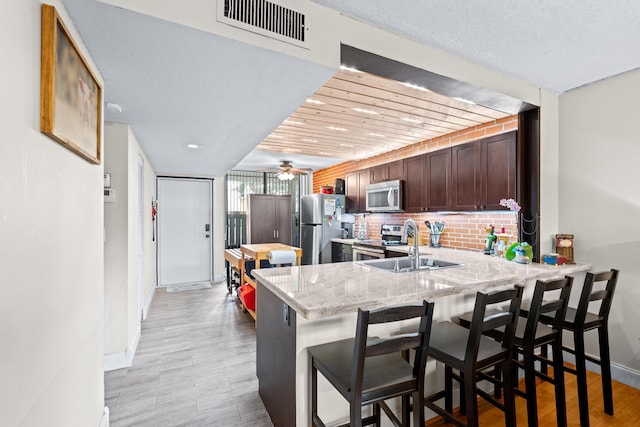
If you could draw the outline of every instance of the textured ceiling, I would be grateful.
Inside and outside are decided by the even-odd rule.
[[[529,1],[495,0],[472,1],[464,0],[313,0],[313,1],[413,40],[439,48],[471,61],[522,79],[536,86],[558,92],[562,92],[640,67],[640,3],[636,0],[620,0],[613,2],[598,0],[541,0]]]
[[[334,70],[278,53],[91,0],[62,0],[105,80],[105,101],[121,104],[123,113],[105,112],[105,119],[130,124],[156,172],[168,175],[219,176],[236,166],[250,152],[246,163],[263,163],[262,167],[271,167],[274,159],[259,157],[266,152],[251,151],[336,73]],[[536,86],[560,92],[640,67],[640,1],[620,0],[614,3],[591,0],[545,0],[529,1],[487,0],[475,2],[457,0],[401,1],[375,0],[312,0],[361,20],[524,80]],[[301,157],[298,162],[295,154],[280,155],[277,160],[292,160],[295,166],[317,168],[341,161],[335,158]],[[185,148],[188,143],[200,144],[201,148],[195,151]]]

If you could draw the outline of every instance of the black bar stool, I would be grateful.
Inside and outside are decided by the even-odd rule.
[[[589,427],[588,393],[587,389],[586,360],[600,365],[604,408],[606,414],[610,415],[614,414],[611,379],[611,367],[608,332],[608,320],[613,297],[617,282],[619,271],[611,268],[611,270],[597,273],[587,273],[577,308],[568,307],[564,318],[563,329],[573,332],[574,348],[563,347],[563,350],[575,355],[575,369],[565,366],[564,370],[577,376],[577,385],[579,402],[580,422],[581,426]],[[584,336],[585,332],[596,329],[598,331],[599,341],[599,359],[586,354]],[[590,303],[600,301],[600,307],[597,313],[588,311]],[[550,324],[554,319],[548,315],[541,315],[541,321]]]
[[[522,318],[518,321],[513,342],[514,347],[515,385],[514,392],[527,400],[527,407],[528,425],[532,427],[538,425],[538,416],[536,385],[536,376],[553,384],[555,388],[557,426],[567,426],[564,374],[562,352],[562,326],[567,307],[573,280],[572,276],[561,279],[549,281],[537,281],[535,287],[531,304],[527,308],[528,316],[526,320]],[[535,366],[536,359],[546,364],[552,362],[554,369],[553,377],[548,376],[546,371],[540,372],[536,371]],[[517,368],[523,369],[525,374],[525,390],[520,390],[517,385]],[[501,341],[504,333],[504,327],[488,331],[485,334]],[[471,312],[457,318],[460,325],[469,328],[471,324]],[[540,316],[552,312],[553,318],[551,327],[539,322]],[[536,353],[537,349],[552,345],[553,361],[548,360],[546,350],[541,354]],[[549,294],[560,290],[558,297],[552,298]],[[523,361],[518,360],[517,354],[523,354]]]
[[[358,310],[357,326],[355,339],[348,339],[316,346],[308,348],[312,364],[312,422],[314,426],[326,426],[318,415],[317,400],[317,372],[321,373],[350,404],[350,423],[344,425],[359,426],[373,424],[380,426],[380,407],[397,426],[402,424],[383,400],[402,396],[403,418],[404,425],[408,427],[409,419],[409,397],[412,395],[414,426],[424,426],[424,410],[423,403],[425,370],[434,304],[423,301],[423,305],[412,305],[388,308],[371,311]],[[413,329],[417,332],[381,338],[368,336],[369,325],[407,320],[420,317],[420,323]],[[373,415],[363,420],[361,413],[362,406],[373,404]],[[415,356],[413,366],[402,357],[402,353],[415,348]]]
[[[512,289],[488,293],[477,292],[470,330],[448,321],[433,324],[428,355],[445,364],[445,389],[424,398],[425,405],[448,421],[460,426],[478,426],[478,412],[477,395],[481,396],[505,412],[505,426],[515,426],[515,410],[511,362],[512,358],[512,344],[523,290],[522,286],[517,285]],[[487,393],[476,388],[476,380],[478,372],[497,366],[501,366],[503,372],[504,396],[504,403],[499,402]],[[467,420],[466,424],[453,414],[453,379],[461,383],[461,409],[466,410]],[[504,326],[502,343],[483,335],[484,332]],[[509,310],[487,314],[487,307],[510,301]],[[444,409],[434,402],[445,398]],[[454,369],[460,374],[453,374]]]

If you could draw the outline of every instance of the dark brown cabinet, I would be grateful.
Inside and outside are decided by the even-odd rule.
[[[343,262],[349,262],[353,260],[352,253],[352,245],[344,243],[336,242],[332,242],[332,263]]]
[[[282,243],[291,246],[292,226],[291,196],[285,195],[275,195],[253,194],[249,198],[249,204],[247,214],[247,237],[248,243],[254,244],[265,243]]]
[[[437,211],[450,210],[452,205],[451,188],[452,169],[451,156],[451,148],[431,152],[425,155],[425,184],[424,184],[426,200],[426,208],[430,211]]]
[[[425,210],[426,201],[426,197],[424,197],[424,184],[426,172],[425,169],[425,154],[404,159],[404,179],[405,183],[404,190],[404,212],[420,212]]]
[[[358,213],[366,211],[366,188],[370,181],[370,169],[365,169],[348,173],[345,176],[346,213]]]
[[[403,175],[403,160],[399,160],[393,162],[371,167],[370,170],[370,183],[377,183],[382,182],[402,179]]]
[[[500,198],[516,198],[516,142],[515,131],[451,148],[452,164],[452,210],[492,210],[505,209],[499,205]]]

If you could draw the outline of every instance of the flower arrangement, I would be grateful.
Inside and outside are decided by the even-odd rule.
[[[508,208],[512,211],[518,212],[521,210],[521,206],[512,198],[508,198],[510,199],[501,199],[500,201],[500,205]]]

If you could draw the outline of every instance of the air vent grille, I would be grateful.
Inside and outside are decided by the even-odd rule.
[[[305,40],[305,14],[272,2],[264,0],[224,0],[223,21],[232,25],[236,26],[273,37],[298,45],[304,44]]]

